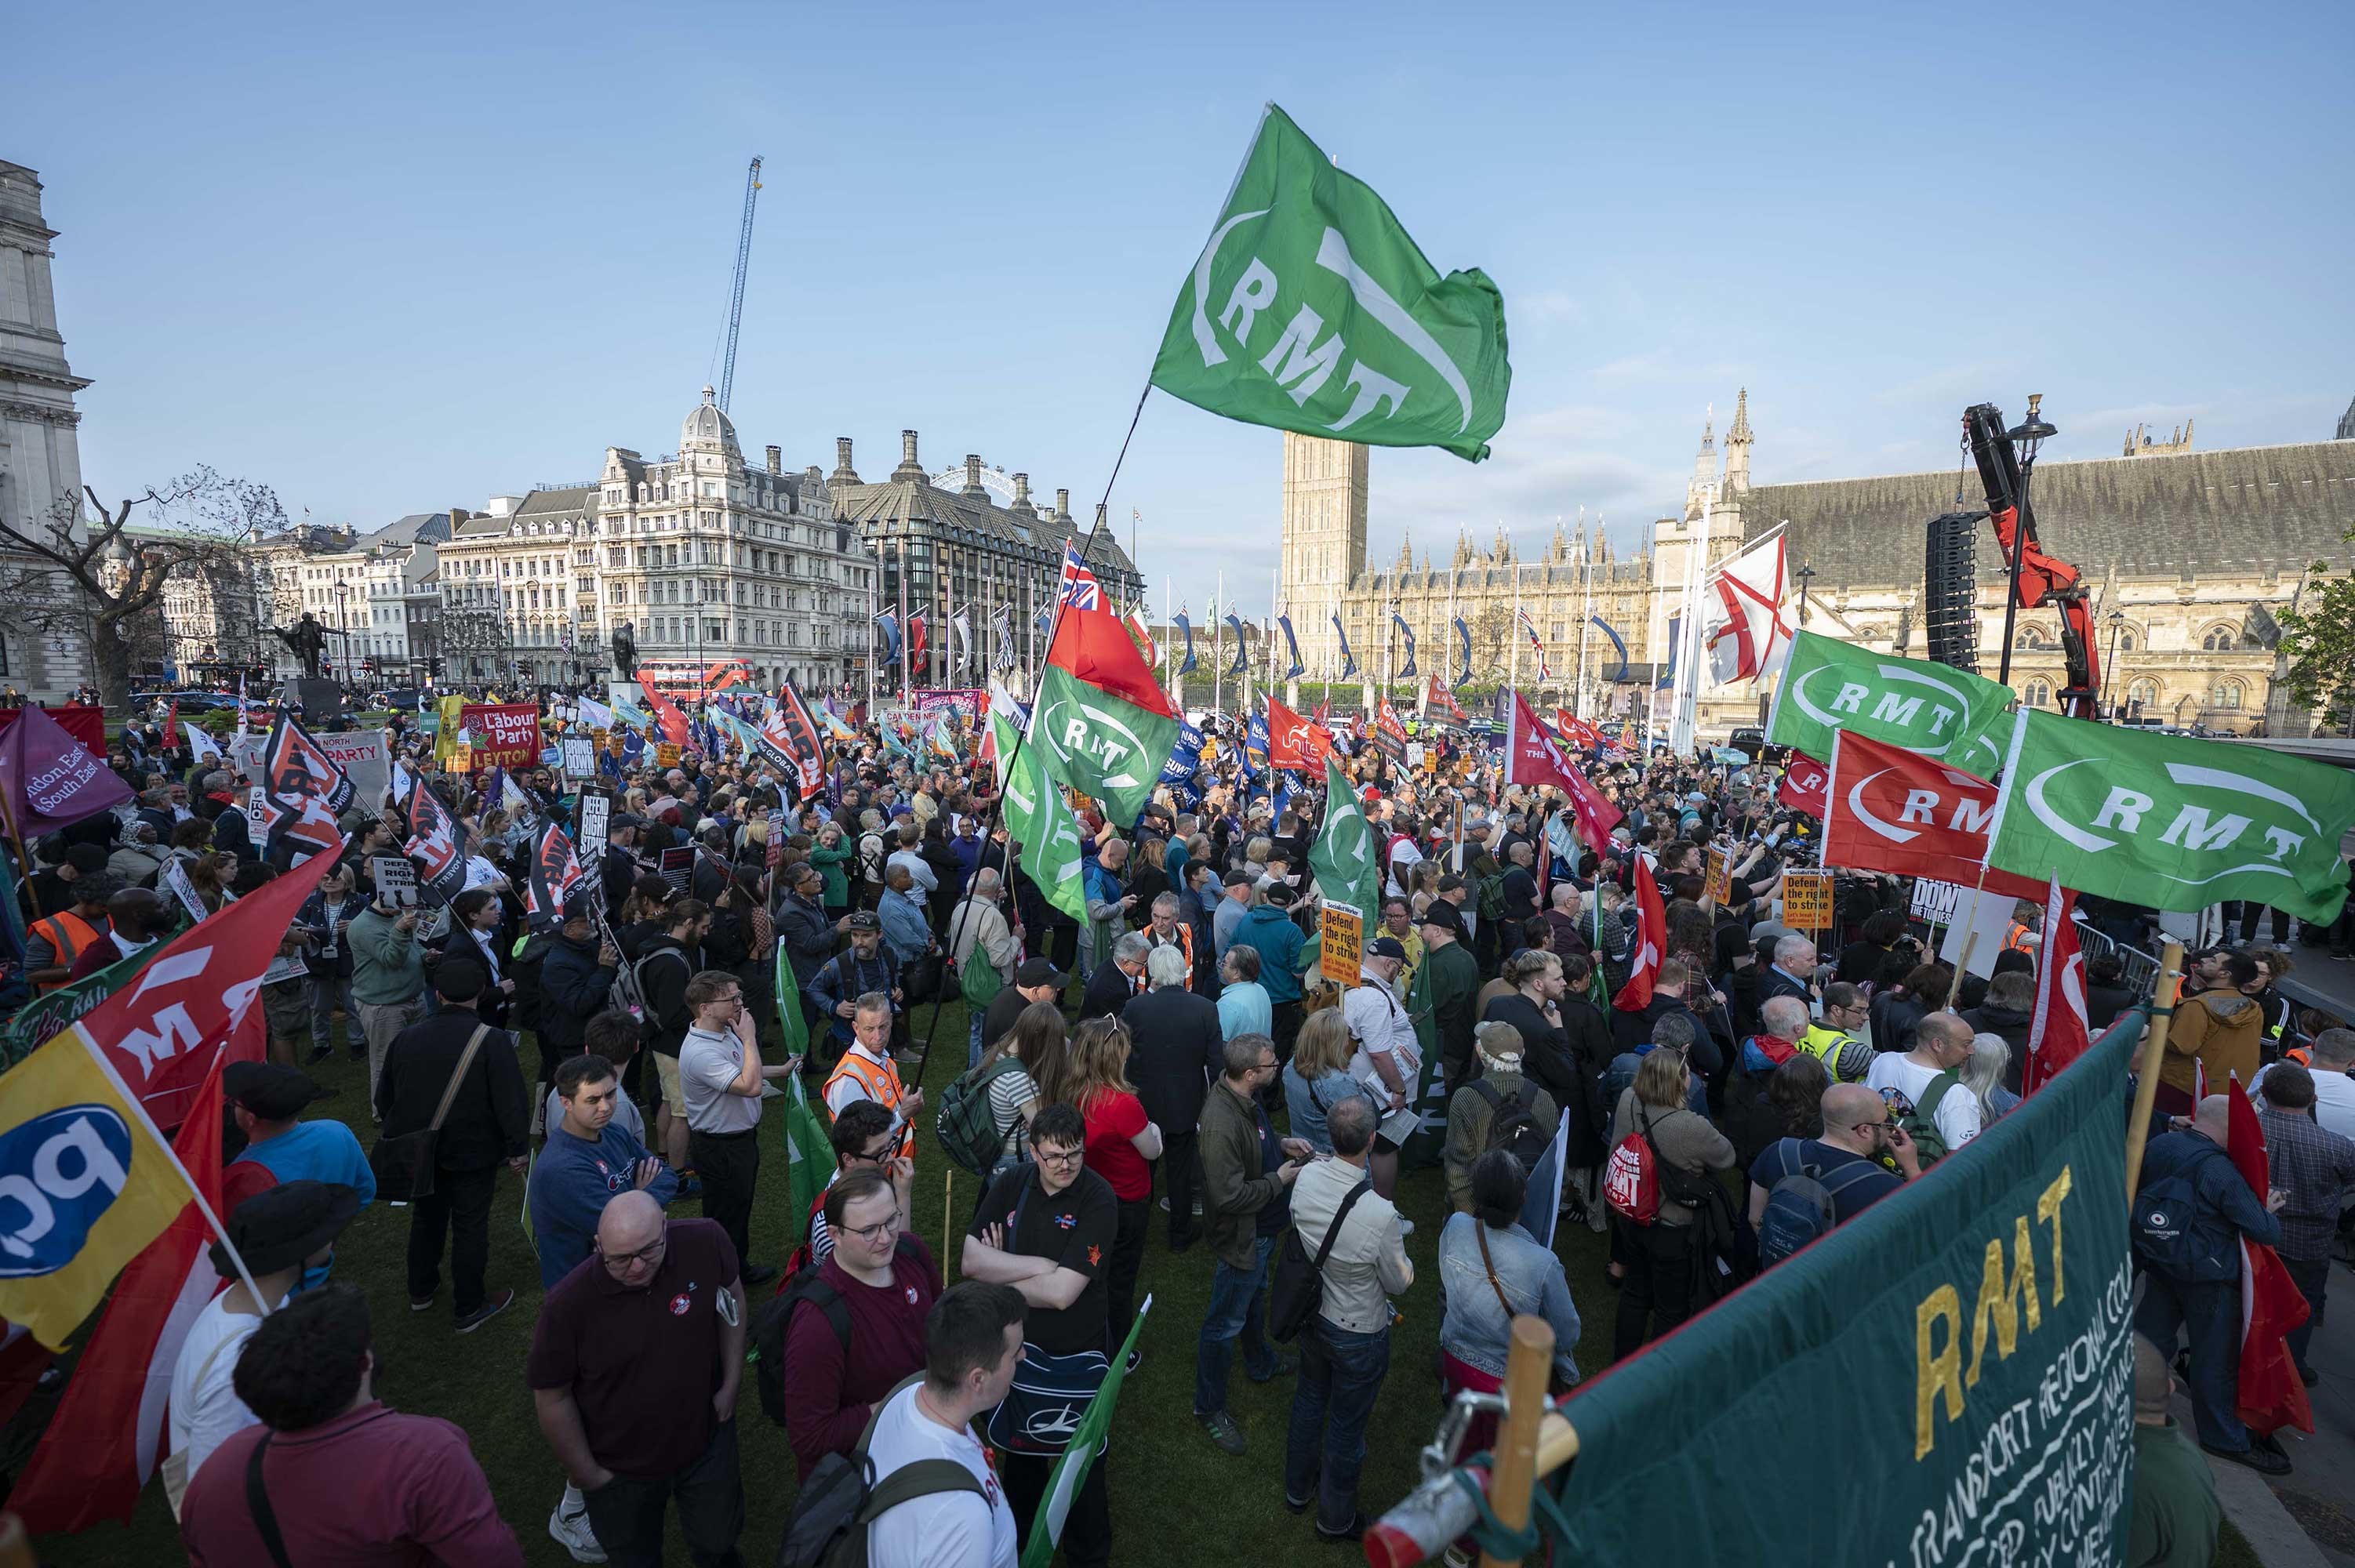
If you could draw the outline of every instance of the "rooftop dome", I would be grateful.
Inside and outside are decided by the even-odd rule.
[[[682,424],[680,450],[715,449],[736,454],[740,450],[735,428],[727,415],[716,406],[714,388],[708,385],[703,387],[701,403],[690,412]]]

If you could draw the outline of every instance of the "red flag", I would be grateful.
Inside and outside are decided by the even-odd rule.
[[[1403,724],[1386,696],[1377,698],[1377,706],[1369,734],[1370,744],[1395,765],[1403,763],[1407,740]]]
[[[1914,752],[1842,731],[1836,734],[1827,782],[1821,862],[1824,865],[1925,877],[1978,886],[2005,897],[2037,899],[2046,892],[2042,881],[1989,869],[1979,882],[1987,847],[1987,828],[1998,790],[1994,784]]]
[[[559,823],[549,822],[535,847],[527,875],[526,903],[529,927],[534,931],[552,930],[561,924],[565,904],[584,875],[568,834]]]
[[[1612,829],[1625,817],[1621,809],[1601,794],[1563,753],[1560,745],[1517,691],[1512,693],[1505,747],[1505,783],[1561,788],[1572,800],[1580,835],[1588,847],[1600,854],[1608,843]]]
[[[1461,726],[1468,722],[1464,711],[1442,681],[1438,673],[1434,672],[1429,679],[1426,694],[1426,711],[1441,711],[1445,713],[1454,724]]]
[[[1174,719],[1179,717],[1120,620],[1109,611],[1066,601],[1057,620],[1046,662],[1089,685],[1156,715]]]
[[[36,1534],[77,1531],[103,1520],[128,1520],[165,1446],[167,1397],[175,1367],[194,1318],[225,1286],[207,1255],[213,1231],[193,1201],[165,1231],[131,1261],[114,1286],[55,1413],[10,1494],[9,1505]],[[210,1061],[174,1145],[177,1157],[216,1215],[222,1213],[221,1068],[231,1060],[261,1060],[266,1053],[266,1032],[261,1009],[252,1009],[208,1051],[194,1053]]]
[[[667,744],[683,747],[688,739],[689,726],[684,712],[669,698],[655,689],[642,670],[635,677]]]
[[[187,1117],[214,1058],[206,1044],[227,1038],[232,1027],[256,1008],[261,980],[296,913],[337,857],[315,855],[173,938],[134,978],[72,1025],[103,1054],[161,1129],[168,1133]]]
[[[267,825],[261,840],[265,852],[288,844],[299,859],[316,855],[341,856],[346,838],[338,823],[338,814],[350,805],[356,791],[346,774],[290,712],[281,709],[266,739],[261,760],[261,805]]]
[[[2082,951],[2073,914],[2075,893],[2062,888],[2055,878],[2049,883],[2043,925],[2043,940],[2038,964],[2038,986],[2026,1055],[2022,1066],[2022,1096],[2029,1095],[2066,1067],[2089,1047],[2091,1037]]]
[[[781,744],[796,768],[800,800],[807,800],[825,786],[824,748],[817,727],[805,700],[789,683],[781,689],[777,711],[762,723],[761,730],[774,744]]]
[[[2285,1336],[2306,1321],[2311,1309],[2274,1249],[2243,1237],[2241,1284],[2243,1329],[2235,1412],[2253,1434],[2266,1435],[2288,1425],[2311,1435],[2314,1429],[2307,1393]],[[2230,1114],[2227,1153],[2260,1202],[2266,1202],[2271,1185],[2262,1126],[2236,1075],[2228,1083]]]
[[[163,744],[166,748],[176,747],[180,744],[177,724],[177,699],[174,698],[170,704],[162,727],[161,736]]]
[[[1273,768],[1298,770],[1305,768],[1304,737],[1307,726],[1299,715],[1272,695],[1265,697],[1265,720],[1268,741],[1267,762]]]
[[[921,664],[925,654],[927,632],[926,617],[920,611],[909,616],[906,624],[909,641],[909,657],[912,664]]]
[[[1613,999],[1614,1010],[1642,1012],[1651,1000],[1664,952],[1666,918],[1664,905],[1651,870],[1640,861],[1630,870],[1637,927],[1629,977]]]
[[[1822,821],[1828,810],[1826,793],[1828,771],[1823,764],[1803,753],[1792,751],[1775,796],[1779,803]]]

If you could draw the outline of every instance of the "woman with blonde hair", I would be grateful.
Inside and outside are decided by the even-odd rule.
[[[1163,1154],[1162,1131],[1147,1118],[1140,1097],[1124,1075],[1133,1039],[1116,1016],[1105,1015],[1082,1022],[1070,1042],[1071,1070],[1061,1090],[1084,1120],[1086,1163],[1109,1182],[1118,1204],[1117,1228],[1105,1271],[1106,1308],[1113,1332],[1124,1337],[1134,1314],[1135,1288],[1146,1241],[1152,1188],[1151,1164]]]
[[[1309,1141],[1321,1155],[1333,1152],[1327,1119],[1334,1107],[1348,1097],[1363,1097],[1374,1104],[1378,1118],[1386,1107],[1348,1071],[1356,1048],[1340,1009],[1333,1006],[1310,1014],[1302,1024],[1282,1077],[1292,1133]]]

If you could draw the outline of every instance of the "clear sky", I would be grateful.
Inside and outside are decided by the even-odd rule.
[[[2321,5],[1960,9],[1929,5],[13,5],[0,24],[0,156],[37,168],[56,242],[59,320],[82,394],[84,467],[109,497],[201,463],[275,485],[292,514],[371,529],[401,514],[594,475],[607,443],[666,452],[713,367],[749,156],[767,158],[732,405],[745,445],[831,469],[837,434],[878,479],[913,427],[935,471],[974,451],[1089,508],[1100,495],[1175,296],[1268,99],[1388,199],[1439,268],[1483,267],[1504,291],[1516,382],[1490,461],[1376,449],[1371,557],[1509,530],[1529,550],[1581,509],[1608,519],[1616,546],[1680,500],[1705,413],[1749,387],[1759,482],[1952,466],[1961,408],[2043,392],[2057,458],[2115,454],[2129,425],[2196,419],[2201,448],[2327,438],[2355,389],[2347,12]],[[1165,580],[1199,613],[1216,577],[1264,614],[1275,560],[1281,438],[1154,395],[1111,503],[1124,532],[1134,507],[1156,613]]]

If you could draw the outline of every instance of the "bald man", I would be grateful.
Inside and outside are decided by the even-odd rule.
[[[1903,1053],[1885,1052],[1875,1057],[1865,1082],[1875,1092],[1894,1091],[1907,1103],[1898,1108],[1902,1118],[1909,1109],[1919,1118],[1917,1125],[1934,1126],[1944,1148],[1929,1150],[1922,1162],[1930,1166],[1978,1136],[1984,1123],[1977,1097],[1959,1084],[1959,1067],[1969,1058],[1976,1032],[1956,1012],[1943,1011],[1926,1015],[1917,1025],[1913,1048]]]
[[[615,1563],[661,1563],[666,1506],[676,1499],[681,1532],[695,1563],[736,1562],[744,1506],[734,1415],[744,1356],[747,1313],[739,1260],[723,1227],[710,1219],[666,1220],[661,1208],[645,1191],[614,1195],[601,1213],[592,1254],[546,1295],[526,1367],[541,1430],[583,1499],[596,1542]]]
[[[69,980],[84,979],[151,945],[170,923],[170,911],[163,896],[150,889],[133,887],[117,890],[107,901],[107,929],[83,949],[69,972]]]
[[[1832,1201],[1835,1224],[1843,1224],[1920,1174],[1914,1149],[1878,1093],[1859,1084],[1835,1084],[1826,1089],[1819,1106],[1824,1128],[1818,1139],[1784,1138],[1768,1146],[1752,1164],[1749,1174],[1749,1218],[1753,1230],[1761,1225],[1774,1185],[1794,1173],[1808,1173],[1820,1182]],[[1883,1156],[1893,1157],[1899,1173],[1891,1173],[1881,1163]]]
[[[2181,1333],[2190,1339],[2189,1379],[2200,1446],[2208,1453],[2273,1476],[2288,1473],[2292,1463],[2275,1438],[2252,1435],[2237,1415],[2237,1377],[2242,1339],[2242,1238],[2275,1246],[2281,1234],[2276,1213],[2287,1198],[2276,1188],[2261,1203],[2226,1154],[2229,1118],[2227,1097],[2211,1094],[2199,1102],[2191,1118],[2174,1118],[2174,1129],[2149,1139],[2136,1199],[2136,1248],[2147,1283],[2135,1316],[2135,1328],[2171,1360]],[[2143,1227],[2140,1215],[2165,1213],[2175,1224],[2164,1233]]]

